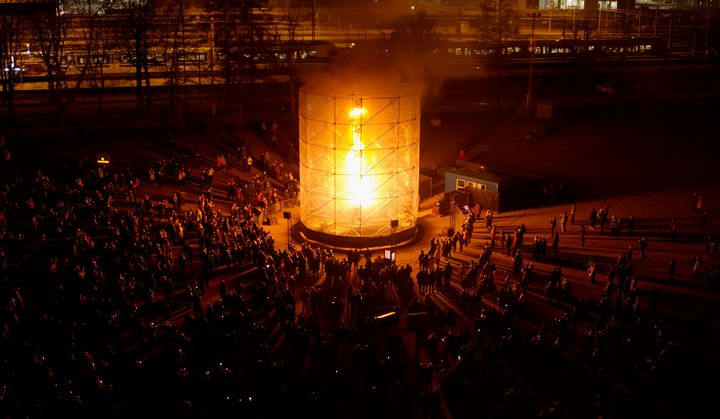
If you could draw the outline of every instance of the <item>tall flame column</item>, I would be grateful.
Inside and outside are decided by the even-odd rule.
[[[299,129],[301,221],[306,229],[324,235],[363,238],[382,238],[416,228],[418,203],[420,97],[418,88],[401,84],[388,87],[361,88],[353,86],[340,87],[330,85],[302,87],[299,98]],[[397,229],[391,228],[391,220],[397,220]],[[358,246],[367,245],[359,239]]]

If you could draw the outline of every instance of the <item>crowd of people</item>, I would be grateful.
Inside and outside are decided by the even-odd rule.
[[[587,260],[588,285],[599,287],[598,300],[579,294],[563,270],[567,253],[559,245],[560,235],[584,233],[586,225],[603,233],[610,207],[592,211],[588,220],[575,220],[575,206],[549,222],[553,256],[548,259],[545,234],[537,233],[533,244],[523,243],[529,227],[509,225],[487,210],[484,229],[476,227],[481,212],[469,211],[460,230],[449,237],[433,237],[417,257],[417,264],[397,264],[367,249],[339,252],[306,244],[280,249],[263,226],[269,210],[297,193],[297,176],[287,164],[273,160],[269,152],[256,154],[244,143],[234,158],[168,158],[143,170],[115,169],[85,164],[67,178],[37,170],[36,176],[7,181],[0,197],[0,296],[4,306],[0,352],[0,409],[6,417],[277,417],[308,412],[320,417],[488,417],[570,417],[580,409],[589,416],[665,416],[667,404],[652,405],[651,400],[664,395],[694,400],[712,390],[690,385],[680,391],[674,382],[691,378],[688,350],[668,338],[676,332],[657,308],[658,293],[649,292],[643,305],[633,247],[621,250],[605,275],[595,259]],[[697,280],[704,262],[710,285],[718,278],[710,257],[718,243],[708,239],[708,258],[697,258]],[[668,261],[668,281],[677,281],[674,260]],[[639,236],[640,259],[646,256],[647,238]],[[627,235],[643,230],[632,217]],[[701,406],[683,406],[695,413],[713,412]],[[550,264],[553,268],[545,275],[539,264]],[[216,194],[225,184],[226,197]],[[224,184],[216,175],[226,171]],[[666,232],[675,238],[676,227]]]

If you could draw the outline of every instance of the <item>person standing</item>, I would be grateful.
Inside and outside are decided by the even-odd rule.
[[[555,256],[557,256],[558,252],[559,241],[560,233],[556,232],[553,239],[552,245],[554,252]]]
[[[668,279],[670,283],[671,282],[674,280],[675,270],[675,261],[671,259],[668,263],[667,271],[668,275]]]
[[[526,228],[523,222],[520,227],[517,228],[516,233],[518,241],[517,242],[519,249],[523,246],[524,235],[526,232]]]
[[[703,200],[702,195],[698,195],[698,197],[695,208],[696,212],[702,212],[703,210]]]
[[[585,225],[583,224],[581,224],[580,237],[581,235],[581,246],[584,247],[585,245],[585,236],[586,232]]]
[[[699,277],[700,271],[700,259],[697,255],[693,257],[692,275],[692,279],[696,279]]]
[[[12,158],[9,146],[7,144],[5,136],[0,135],[0,160],[7,162],[10,162]]]
[[[645,252],[647,249],[648,244],[646,239],[645,237],[641,237],[638,241],[639,241],[640,251],[640,259],[642,260],[644,257]]]
[[[675,220],[673,219],[671,219],[671,226],[670,224],[671,230],[671,239],[672,241],[676,241],[677,235],[677,225]]]
[[[561,230],[563,234],[567,233],[567,228],[568,216],[567,212],[564,212],[561,216]]]
[[[576,205],[574,202],[571,207],[570,214],[570,223],[574,225],[575,219]]]
[[[588,269],[588,276],[591,283],[591,284],[595,284],[596,283],[596,279],[597,271],[595,262],[591,259],[589,262]],[[611,283],[610,280],[609,283]]]
[[[592,208],[592,209],[589,216],[590,226],[590,228],[594,229],[597,219],[597,210],[594,208]]]
[[[557,224],[557,220],[556,217],[552,217],[549,221],[551,228],[550,236],[554,236],[555,234],[555,229]]]

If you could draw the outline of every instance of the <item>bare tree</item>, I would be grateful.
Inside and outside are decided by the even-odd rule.
[[[21,75],[22,67],[17,61],[22,53],[23,32],[20,18],[16,15],[4,15],[0,17],[0,80],[6,102],[9,117],[12,120],[14,116],[14,107],[15,85]]]
[[[420,9],[413,12],[397,22],[396,26],[392,34],[392,39],[396,44],[401,46],[406,49],[422,50],[426,46],[425,44],[439,38],[435,30],[435,24],[434,20],[429,18],[424,10]]]
[[[159,38],[160,42],[159,47],[160,53],[164,56],[163,63],[166,76],[165,85],[169,88],[170,100],[169,107],[181,113],[181,99],[185,101],[188,98],[182,98],[182,94],[181,89],[187,87],[186,72],[186,64],[188,57],[186,49],[186,35],[184,7],[184,1],[180,0],[163,11],[163,15],[162,24],[158,24]]]
[[[66,42],[68,38],[68,32],[71,28],[73,16],[65,12],[61,1],[56,0],[52,4],[52,11],[48,13],[39,13],[32,16],[33,30],[42,61],[45,67],[49,98],[58,115],[61,125],[64,125],[64,117],[67,110],[74,101],[75,93],[82,83],[88,67],[87,63],[78,63],[73,56],[66,54]]]
[[[478,31],[480,39],[484,41],[492,39],[497,32],[496,27],[497,20],[494,17],[497,9],[489,2],[480,2],[478,5],[480,9],[480,15],[471,22],[471,26],[475,27]]]
[[[518,15],[517,3],[509,0],[486,0],[478,3],[481,14],[470,24],[478,30],[481,40],[486,41],[494,40],[499,43],[504,39],[512,38],[514,35],[516,23]]]
[[[263,49],[263,45],[268,38],[265,27],[257,19],[256,12],[259,8],[259,2],[252,0],[217,0],[209,3],[208,10],[213,18],[213,44],[217,51],[218,65],[222,67],[226,98],[227,102],[238,106],[238,111],[242,114],[242,100],[245,84],[254,82],[258,73],[256,63],[259,51]]]
[[[103,110],[103,97],[105,89],[105,67],[109,62],[109,56],[114,46],[113,22],[103,4],[87,0],[72,0],[65,2],[66,7],[72,7],[72,12],[76,17],[74,31],[78,32],[80,42],[76,43],[78,59],[81,65],[87,66],[85,79],[87,84],[96,94],[98,110]]]
[[[127,48],[125,52],[126,56],[135,68],[137,103],[139,109],[144,103],[149,106],[153,103],[150,91],[150,68],[151,64],[148,58],[151,51],[151,37],[156,15],[156,3],[152,0],[121,0],[120,5],[125,14],[125,19],[121,24],[124,28]]]
[[[239,46],[237,42],[240,30],[239,11],[234,2],[227,0],[218,0],[210,3],[208,11],[213,18],[213,36],[216,38],[212,40],[217,47],[219,55],[219,64],[223,69],[223,73],[224,83],[227,89],[238,81],[236,79],[235,62],[237,59],[237,50]]]
[[[288,57],[288,68],[290,97],[290,120],[294,122],[294,121],[297,116],[297,101],[298,79],[295,68],[295,62],[297,51],[297,47],[296,43],[297,37],[297,32],[299,25],[298,17],[292,17],[288,16],[287,23],[287,30],[289,50]]]
[[[300,16],[290,14],[288,8],[284,8],[284,13],[273,16],[269,14],[269,10],[265,10],[266,22],[266,43],[265,50],[270,53],[266,59],[268,65],[273,67],[272,70],[288,79],[288,83],[290,102],[290,117],[293,118],[297,116],[297,99],[298,79],[295,64],[298,53],[298,31],[300,27]]]

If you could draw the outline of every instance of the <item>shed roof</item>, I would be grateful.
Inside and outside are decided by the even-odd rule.
[[[493,182],[499,184],[505,183],[511,180],[511,177],[490,173],[486,171],[470,169],[468,168],[460,167],[458,168],[449,168],[446,170],[446,174],[450,173],[482,180]]]

